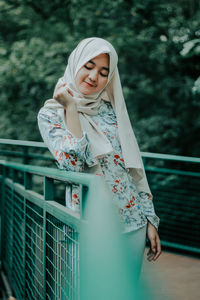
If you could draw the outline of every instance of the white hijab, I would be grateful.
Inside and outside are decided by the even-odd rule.
[[[77,108],[79,115],[82,130],[86,132],[90,141],[92,154],[95,158],[95,163],[89,167],[96,165],[99,165],[98,158],[105,156],[105,155],[114,152],[110,142],[94,122],[90,116],[98,114],[98,109],[101,104],[102,99],[110,101],[116,115],[118,127],[118,131],[124,160],[126,169],[128,168],[134,179],[137,187],[139,191],[143,191],[151,194],[148,184],[140,152],[129,118],[122,90],[117,64],[118,58],[116,51],[108,41],[100,38],[93,37],[82,40],[69,56],[68,63],[63,77],[59,79],[56,86],[64,82],[73,92],[74,98],[77,103]],[[97,93],[86,96],[80,93],[75,83],[75,77],[80,68],[90,60],[102,53],[106,53],[109,54],[109,73],[107,83],[103,90]],[[61,109],[64,113],[64,108],[55,99],[50,99],[45,102],[44,106],[50,108]]]

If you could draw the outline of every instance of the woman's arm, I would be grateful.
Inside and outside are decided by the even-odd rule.
[[[73,97],[73,94],[69,88],[67,88],[65,83],[61,83],[60,85],[59,83],[54,92],[53,97],[56,100],[64,107],[66,115],[67,123],[67,127],[71,132],[73,134],[78,138],[81,138],[82,136],[82,131],[79,117],[77,109],[77,105]]]
[[[65,111],[66,115],[67,125],[68,130],[72,132],[77,138],[81,138],[83,136],[81,126],[79,117],[77,109],[77,105],[72,103],[67,106]]]
[[[150,242],[150,248],[147,254],[148,260],[150,261],[154,261],[160,256],[161,252],[161,244],[158,232],[158,229],[160,221],[159,217],[156,215],[151,195],[145,192],[140,192],[139,194],[141,198],[142,201],[143,211],[148,221],[147,228],[147,236]]]
[[[140,196],[143,209],[143,212],[147,219],[156,229],[158,232],[158,229],[160,221],[159,217],[156,214],[154,209],[154,205],[152,200],[152,196],[148,193],[144,192],[139,192],[139,196]]]
[[[93,165],[94,162],[92,154],[90,150],[90,145],[89,140],[86,133],[84,131],[81,138],[75,136],[69,129],[65,127],[64,121],[58,114],[56,110],[46,108],[42,108],[38,114],[38,123],[41,135],[45,143],[56,160],[59,168],[71,171],[83,172],[85,163],[88,165]]]
[[[147,229],[147,236],[150,242],[150,247],[148,252],[147,255],[149,261],[155,261],[161,254],[161,244],[158,232],[157,231],[153,225],[148,220]]]

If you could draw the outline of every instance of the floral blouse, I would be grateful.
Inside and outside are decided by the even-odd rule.
[[[143,192],[137,192],[133,178],[129,172],[125,167],[119,139],[117,122],[115,113],[110,102],[102,100],[102,105],[99,107],[98,114],[91,117],[110,141],[114,150],[113,153],[108,154],[103,157],[98,159],[101,167],[104,178],[108,185],[112,193],[114,203],[119,213],[120,219],[124,227],[124,232],[128,232],[139,229],[147,224],[147,220],[152,223],[157,230],[159,225],[160,219],[155,213],[152,198],[150,194]],[[67,129],[63,118],[59,115],[55,109],[47,108],[43,108],[39,111],[38,118],[38,123],[41,134],[45,143],[53,155],[57,162],[57,166],[61,169],[78,172],[84,172],[85,166],[94,164],[94,158],[90,149],[90,142],[86,132],[83,131],[83,136],[79,139]],[[80,211],[80,189],[79,185],[74,184],[66,186],[66,206],[71,209],[76,211]]]

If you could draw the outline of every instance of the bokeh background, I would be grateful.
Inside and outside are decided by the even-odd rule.
[[[0,0],[0,138],[33,141],[42,141],[37,124],[37,115],[40,108],[46,100],[52,97],[56,82],[64,73],[69,55],[82,39],[94,36],[105,38],[113,44],[119,55],[119,68],[125,99],[130,117],[141,151],[200,157],[200,15],[200,0],[194,0],[88,0]],[[199,253],[199,210],[199,164],[190,161],[153,159],[146,160],[146,166],[150,166],[148,175],[151,188],[153,192],[156,211],[161,220],[160,235],[165,246],[171,243],[178,253],[186,248]],[[164,251],[156,264],[151,265],[145,260],[144,273],[148,278],[152,278],[153,291],[157,299],[169,300],[168,295],[173,297],[169,299],[196,300],[199,295],[199,259],[187,256]],[[65,200],[65,190],[56,185],[55,201]],[[42,194],[44,189],[39,177],[33,179],[34,189]],[[34,164],[45,165],[52,163],[44,160],[44,163],[35,159]],[[28,150],[24,149],[24,163],[28,163]],[[18,210],[21,202],[13,202]],[[165,172],[161,173],[159,168],[165,168]],[[185,171],[196,171],[190,174]],[[20,179],[24,181],[24,173]],[[13,211],[8,206],[8,212]],[[34,153],[40,151],[35,148]],[[45,158],[43,152],[40,157]],[[162,282],[167,284],[163,287]]]
[[[0,138],[42,141],[37,125],[37,114],[46,99],[51,98],[58,78],[62,76],[66,67],[68,56],[81,39],[93,36],[105,38],[113,44],[119,54],[119,69],[125,97],[131,121],[142,151],[193,156],[199,156],[200,141],[198,137],[200,126],[200,6],[199,0],[159,0],[117,0],[113,1],[107,0],[98,1],[94,0],[56,0],[52,1],[44,0],[0,0]]]

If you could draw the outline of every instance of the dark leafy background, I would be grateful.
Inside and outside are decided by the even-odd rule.
[[[195,156],[199,156],[200,142],[199,136],[200,128],[200,2],[196,0],[187,1],[183,0],[174,1],[166,0],[134,0],[130,1],[120,0],[111,1],[107,0],[98,1],[94,0],[56,0],[52,1],[42,0],[38,1],[30,0],[0,0],[0,118],[0,137],[12,139],[41,140],[36,121],[37,113],[44,101],[52,96],[54,87],[58,78],[62,76],[67,63],[68,56],[81,39],[93,36],[105,38],[113,44],[119,55],[119,68],[125,97],[131,121],[139,143],[141,150],[162,153]]]

